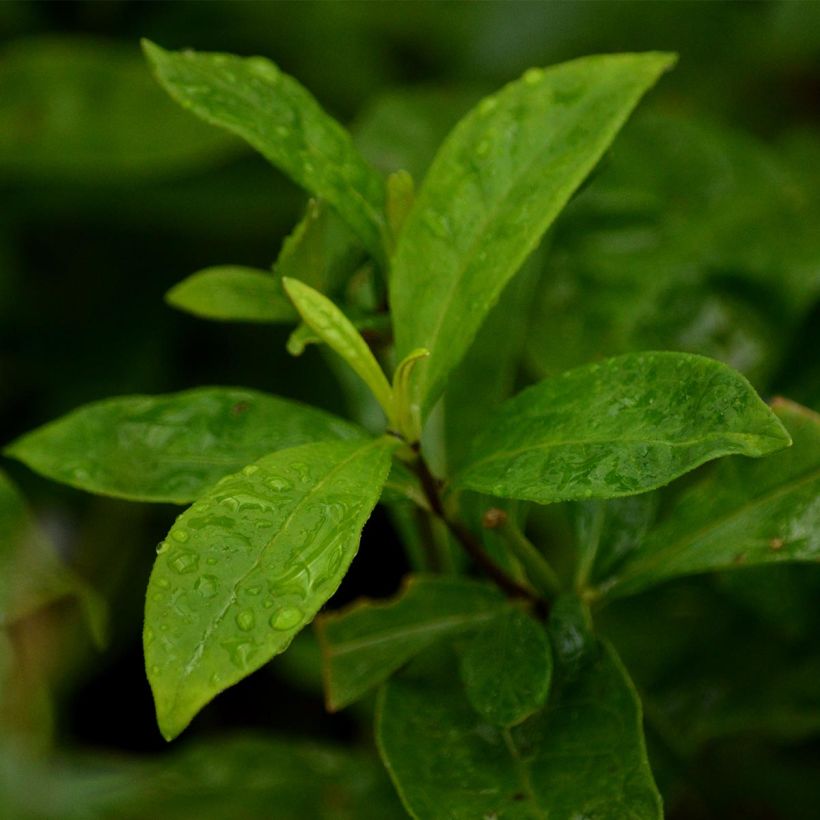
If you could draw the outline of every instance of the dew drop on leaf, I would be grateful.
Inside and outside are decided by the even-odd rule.
[[[274,629],[283,631],[288,630],[296,626],[304,616],[302,610],[296,607],[286,607],[271,617],[270,624]]]
[[[189,536],[186,530],[179,529],[177,530],[173,530],[171,534],[172,536],[177,542],[184,543],[188,541]]]
[[[156,548],[157,555],[165,553],[169,549],[170,545],[167,540],[162,540],[164,541],[159,542]]]
[[[169,559],[170,566],[179,574],[187,574],[193,572],[197,569],[199,561],[197,554],[189,550],[184,550],[176,553],[173,557]]]
[[[255,624],[255,616],[251,610],[241,610],[236,617],[236,622],[239,629],[246,632],[252,630]]]
[[[194,588],[203,598],[211,598],[216,594],[218,587],[218,579],[212,575],[203,575],[195,581]]]

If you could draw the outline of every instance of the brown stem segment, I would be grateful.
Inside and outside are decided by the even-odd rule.
[[[465,525],[452,519],[447,515],[442,503],[437,482],[423,457],[419,455],[413,464],[432,512],[443,522],[476,564],[510,597],[527,599],[540,604],[539,600],[530,589],[519,583],[493,561],[479,541]]]

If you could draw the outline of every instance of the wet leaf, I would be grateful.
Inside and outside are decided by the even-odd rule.
[[[166,739],[174,739],[215,695],[242,679],[286,649],[295,635],[307,624],[338,587],[357,551],[361,531],[380,495],[389,470],[394,441],[385,438],[360,442],[324,442],[308,444],[274,453],[221,480],[179,517],[160,546],[147,591],[144,638],[146,669],[153,690],[159,726]]]
[[[365,438],[363,430],[337,417],[296,402],[245,389],[210,387],[163,395],[118,397],[89,404],[16,440],[4,452],[51,479],[91,492],[139,501],[189,503],[220,478],[273,451],[312,441]]]
[[[622,356],[570,371],[530,387],[504,404],[474,441],[466,463],[456,480],[461,486],[499,496],[518,498],[544,503],[573,499],[618,497],[635,494],[661,486],[711,459],[730,454],[761,456],[787,447],[791,440],[781,424],[741,375],[713,360],[688,354],[641,353]]]

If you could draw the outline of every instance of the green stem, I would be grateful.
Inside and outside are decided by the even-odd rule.
[[[512,552],[522,565],[529,579],[539,591],[551,597],[557,596],[561,589],[561,583],[556,573],[547,560],[514,522],[508,519],[499,529],[500,533]]]

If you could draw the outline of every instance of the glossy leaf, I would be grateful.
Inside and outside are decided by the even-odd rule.
[[[205,121],[225,128],[245,140],[302,187],[331,204],[369,250],[379,259],[382,255],[384,191],[381,176],[362,159],[344,128],[324,112],[309,92],[267,59],[259,57],[243,58],[226,54],[167,51],[149,41],[143,41],[144,50],[161,84],[175,100]]]
[[[328,413],[294,402],[245,389],[212,387],[155,396],[134,396],[114,398],[89,404],[14,441],[5,452],[47,477],[90,492],[141,501],[189,503],[219,479],[270,452],[313,441],[364,438],[363,430]]]
[[[816,562],[820,557],[820,417],[811,411],[780,399],[775,406],[775,411],[795,442],[792,447],[761,462],[725,461],[709,476],[688,490],[661,521],[648,533],[639,550],[633,552],[616,574],[601,585],[600,592],[612,595],[627,595],[674,577],[701,572],[786,561]]]
[[[466,464],[456,479],[462,486],[490,494],[545,503],[564,500],[626,496],[657,488],[709,460],[729,454],[761,456],[786,447],[791,442],[783,426],[740,374],[713,360],[688,354],[644,353],[621,356],[567,372],[526,389],[505,404],[474,441]]]
[[[225,478],[182,514],[160,546],[147,591],[144,639],[146,668],[154,695],[159,726],[167,740],[176,737],[208,701],[286,649],[295,635],[307,624],[338,587],[358,549],[361,530],[377,501],[388,473],[395,442],[384,438],[363,442],[319,442],[274,453]]]
[[[100,646],[105,643],[107,629],[107,613],[104,600],[60,560],[54,547],[32,517],[20,492],[4,472],[0,471],[0,626],[8,626],[41,608],[67,596],[76,596],[82,608],[95,642]]]
[[[377,711],[377,738],[383,760],[410,815],[426,820],[487,817],[548,817],[552,820],[569,820],[576,817],[661,819],[661,805],[646,757],[638,698],[619,660],[611,649],[605,646],[572,683],[555,692],[546,708],[517,727],[503,730],[486,723],[469,705],[450,665],[433,668],[418,664],[390,680],[382,690]]]
[[[323,616],[316,622],[323,654],[328,708],[335,711],[348,705],[385,680],[415,655],[440,640],[462,634],[492,620],[507,607],[503,597],[493,588],[484,584],[464,579],[421,575],[410,578],[397,597],[385,603],[365,601],[356,604],[344,611]]]
[[[283,292],[280,282],[269,273],[251,268],[231,265],[207,268],[192,275],[176,285],[166,294],[166,301],[172,306],[202,318],[229,321],[285,323],[296,321],[297,315],[292,305]]]
[[[544,628],[531,617],[516,609],[511,609],[481,626],[466,640],[460,651],[460,671],[467,698],[480,715],[490,723],[497,726],[511,726],[519,723],[541,708],[546,700],[552,675],[552,653]]]
[[[602,155],[638,101],[675,59],[668,54],[648,53],[598,56],[580,59],[544,70],[530,69],[524,77],[482,101],[456,127],[436,155],[399,239],[392,265],[391,294],[398,358],[421,346],[432,351],[431,361],[416,379],[418,404],[428,410],[443,388],[448,373],[460,361],[490,308],[564,205]]]

